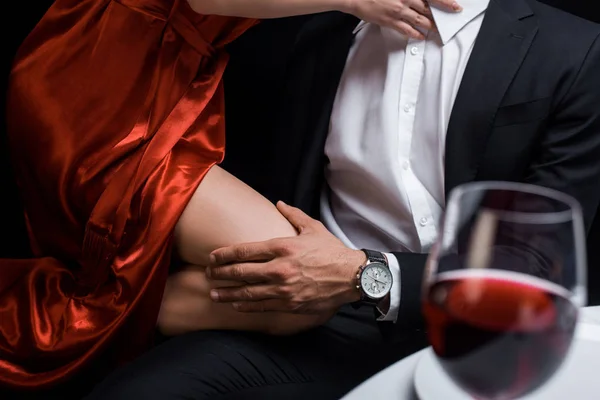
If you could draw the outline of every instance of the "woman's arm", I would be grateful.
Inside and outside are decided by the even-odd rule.
[[[429,3],[457,13],[462,9],[455,0],[187,0],[192,9],[201,14],[231,16],[266,19],[311,14],[330,11],[339,11],[354,15],[362,20],[382,26],[393,28],[414,38],[424,39],[423,34],[414,28],[421,28],[429,30],[434,28]]]
[[[175,231],[176,244],[180,257],[190,265],[169,277],[165,291],[158,323],[159,329],[168,336],[194,330],[221,329],[255,331],[273,334],[289,334],[313,327],[326,321],[329,316],[319,316],[276,313],[264,313],[246,314],[237,312],[228,304],[216,304],[208,297],[212,287],[234,285],[229,282],[209,281],[206,277],[202,265],[206,265],[210,254],[214,249],[237,243],[251,242],[296,235],[296,231],[271,203],[252,189],[216,165],[208,173],[188,204],[180,219]]]
[[[331,11],[340,11],[349,12],[351,3],[355,0],[248,0],[188,0],[191,7],[198,13],[208,15],[219,15],[234,16],[265,19],[317,13]]]

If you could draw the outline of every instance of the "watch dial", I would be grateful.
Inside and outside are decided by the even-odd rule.
[[[371,298],[381,298],[387,295],[391,289],[392,283],[392,278],[389,269],[378,263],[373,263],[365,267],[361,276],[361,286],[364,292]]]

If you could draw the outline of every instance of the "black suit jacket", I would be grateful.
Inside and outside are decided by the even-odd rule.
[[[496,180],[522,182],[549,187],[572,195],[582,203],[587,228],[591,224],[600,201],[600,26],[531,0],[491,0],[459,90],[450,120],[446,140],[445,177],[446,193],[461,183],[482,180]],[[279,28],[271,27],[267,24],[248,35],[245,41],[263,35],[260,50],[272,55],[277,48],[282,49],[267,79],[254,79],[250,82],[236,81],[236,91],[228,99],[228,153],[225,166],[272,200],[282,200],[299,207],[318,219],[319,195],[324,183],[324,171],[327,162],[324,151],[331,111],[337,88],[353,38],[352,31],[358,21],[353,17],[337,13],[329,13],[311,17],[279,20]],[[397,326],[407,329],[421,326],[420,291],[426,254],[395,253],[401,267],[401,301]],[[233,68],[248,68],[247,61],[236,65],[234,48]],[[246,86],[246,99],[239,99],[240,85]],[[281,29],[278,35],[267,35],[270,29]],[[250,51],[242,39],[238,45]]]

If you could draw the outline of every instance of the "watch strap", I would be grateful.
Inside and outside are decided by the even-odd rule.
[[[383,299],[373,299],[363,295],[361,296],[361,300],[359,301],[360,305],[367,305],[376,307]]]
[[[381,263],[387,266],[388,266],[387,258],[386,258],[384,254],[378,251],[370,250],[366,249],[362,249],[363,253],[367,256],[368,262],[376,262]]]

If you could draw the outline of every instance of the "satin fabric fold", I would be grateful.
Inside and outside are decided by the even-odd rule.
[[[25,210],[31,245],[37,258],[29,260],[0,260],[0,385],[16,388],[45,388],[66,380],[107,351],[117,363],[131,359],[151,344],[171,255],[173,229],[186,204],[210,167],[223,159],[225,142],[222,76],[228,59],[223,47],[257,22],[245,19],[199,15],[192,11],[185,0],[57,0],[19,49],[10,78],[7,113],[10,150]]]

